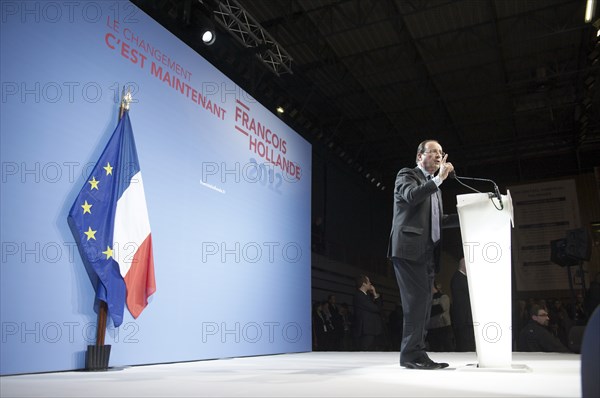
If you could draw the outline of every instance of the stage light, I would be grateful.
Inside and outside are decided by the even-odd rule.
[[[197,26],[199,26],[200,33],[201,39],[204,44],[208,46],[212,45],[216,39],[216,33],[215,26],[212,19],[212,12],[207,9],[202,9],[200,14],[198,15]]]
[[[210,30],[205,30],[202,34],[202,40],[205,45],[211,45],[215,42],[216,38],[214,31]]]
[[[596,0],[587,0],[585,16],[585,22],[587,23],[591,22],[594,15],[595,7]]]
[[[279,106],[276,108],[276,112],[279,114],[283,114],[285,111],[283,107]]]

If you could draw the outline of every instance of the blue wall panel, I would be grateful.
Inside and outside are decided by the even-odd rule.
[[[126,311],[124,323],[117,329],[109,324],[106,344],[113,344],[110,366],[118,366],[240,356],[309,351],[311,346],[310,300],[310,209],[311,145],[191,49],[134,6],[121,0],[96,2],[2,2],[1,57],[2,76],[1,159],[1,323],[0,374],[9,374],[65,370],[83,368],[86,345],[95,343],[96,315],[93,310],[94,293],[66,221],[68,211],[116,125],[119,95],[124,85],[131,86],[135,100],[130,112],[142,172],[153,239],[157,291],[138,320]],[[285,168],[283,158],[300,170]]]

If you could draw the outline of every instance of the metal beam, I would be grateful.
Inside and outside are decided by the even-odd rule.
[[[217,22],[221,25],[228,31],[245,47],[256,49],[256,55],[262,62],[278,76],[284,73],[293,74],[291,66],[293,59],[257,21],[235,0],[218,0],[218,7],[214,12]]]

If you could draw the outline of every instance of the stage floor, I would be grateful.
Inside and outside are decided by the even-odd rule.
[[[130,367],[100,372],[84,372],[80,371],[8,376],[0,377],[0,396],[4,398],[15,397],[156,397],[160,396],[197,397],[299,397],[316,396],[339,397],[518,397],[581,397],[580,355],[570,354],[513,353],[513,364],[527,365],[532,371],[520,373],[497,371],[461,371],[465,366],[476,362],[476,353],[430,353],[431,359],[450,363],[450,368],[434,371],[410,370],[399,367],[399,352],[312,352],[308,353],[225,359]]]

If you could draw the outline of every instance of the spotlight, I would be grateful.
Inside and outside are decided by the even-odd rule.
[[[276,109],[277,113],[279,114],[283,114],[285,111],[283,107],[279,106]]]
[[[215,41],[216,39],[216,35],[214,29],[206,28],[204,28],[203,33],[202,31],[201,38],[203,43],[208,46],[212,45]]]
[[[585,15],[584,19],[586,23],[588,23],[592,21],[594,14],[595,10],[596,0],[587,0]]]
[[[216,32],[214,23],[212,19],[212,12],[206,8],[204,6],[197,15],[196,25],[199,27],[199,33],[202,41],[204,45],[210,46],[215,42],[216,38]]]

